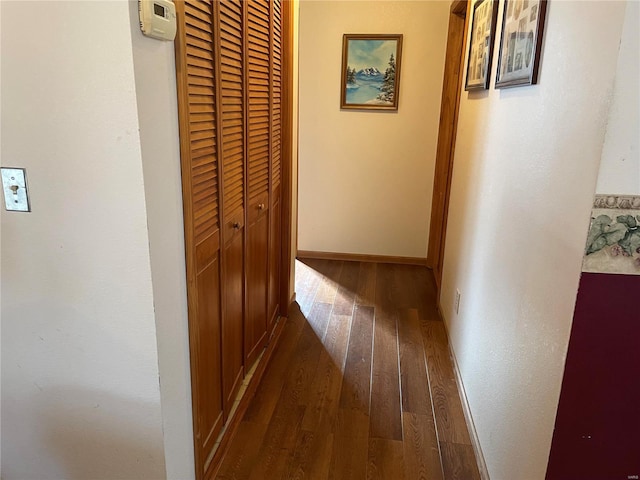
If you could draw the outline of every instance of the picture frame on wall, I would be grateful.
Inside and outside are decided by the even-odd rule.
[[[341,109],[376,110],[386,110],[397,111],[398,107],[403,35],[399,34],[344,34],[343,41],[341,85]]]
[[[492,61],[498,10],[498,0],[479,0],[474,3],[472,17],[472,24],[469,41],[469,47],[465,85],[465,91],[484,90],[489,88]]]
[[[503,10],[503,16],[498,63],[496,78],[496,88],[503,88],[537,84],[540,58],[547,4],[547,0],[505,0]]]

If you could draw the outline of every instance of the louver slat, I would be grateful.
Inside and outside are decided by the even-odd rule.
[[[244,188],[245,180],[244,157],[244,122],[243,95],[244,94],[242,56],[243,45],[242,32],[242,3],[237,0],[225,0],[220,2],[220,15],[219,20],[221,41],[220,46],[221,76],[220,80],[222,121],[221,134],[222,149],[224,157],[222,166],[224,190],[224,217],[226,222],[240,214],[244,208]]]
[[[270,74],[269,70],[271,50],[270,46],[271,42],[270,24],[269,20],[270,4],[269,0],[255,0],[248,3],[247,14],[247,62],[248,70],[247,74],[248,96],[247,108],[248,118],[248,143],[249,147],[247,159],[248,171],[248,201],[251,208],[267,195],[269,190],[269,184],[270,112],[269,94],[270,88]]]

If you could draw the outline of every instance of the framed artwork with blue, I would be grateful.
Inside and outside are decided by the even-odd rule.
[[[387,110],[398,111],[398,102],[403,35],[399,34],[379,35],[355,34],[344,34],[343,39],[342,72],[341,79],[341,109],[378,110]]]

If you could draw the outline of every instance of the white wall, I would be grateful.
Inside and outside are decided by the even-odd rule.
[[[299,163],[299,227],[298,246],[299,250],[416,257],[426,257],[449,7],[449,2],[395,1],[304,1],[300,2],[300,128]],[[342,37],[345,33],[400,33],[404,34],[398,113],[340,111],[340,92]]]
[[[185,257],[176,83],[174,43],[155,40],[142,35],[139,26],[137,1],[130,1],[131,33],[133,45],[133,56],[147,214],[151,268],[157,334],[167,479],[186,480],[195,477],[192,417]]]
[[[545,475],[582,260],[616,66],[625,8],[624,2],[549,1],[539,85],[501,90],[493,89],[496,66],[494,61],[491,90],[480,94],[462,92],[445,253],[441,303],[484,456],[492,479],[543,479]],[[453,311],[455,289],[462,291],[459,315]]]
[[[152,287],[130,29],[129,6],[126,2],[2,2],[2,164],[27,167],[33,213],[2,213],[2,473],[4,480],[29,479],[157,479],[165,476],[158,366]]]
[[[619,55],[611,108],[606,133],[596,191],[601,194],[621,194],[640,195],[640,90],[637,82],[640,77],[640,56],[637,49],[640,44],[640,2],[630,0],[627,4]]]

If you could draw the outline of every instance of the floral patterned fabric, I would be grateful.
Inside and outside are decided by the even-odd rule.
[[[640,196],[626,196],[598,195],[595,200],[585,253],[582,271],[600,273],[615,273],[640,275]]]

